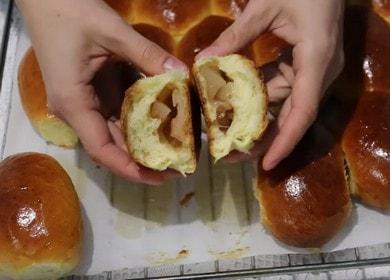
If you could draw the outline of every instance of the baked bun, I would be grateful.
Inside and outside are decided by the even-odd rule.
[[[78,198],[71,180],[61,166],[52,158],[44,154],[32,153],[25,153],[9,157],[0,163],[0,276],[9,277],[13,279],[56,279],[69,273],[76,267],[80,259],[82,236],[82,222]]]
[[[230,55],[223,57],[209,57],[198,60],[194,65],[193,69],[193,73],[201,100],[203,113],[206,121],[210,152],[216,161],[229,154],[233,149],[247,154],[254,145],[255,141],[259,139],[266,128],[268,123],[267,114],[267,97],[265,85],[254,66],[253,62],[240,55]]]
[[[345,29],[346,47],[346,66],[340,81],[344,84],[342,94],[350,95],[348,102],[343,105],[344,109],[350,107],[351,111],[345,130],[342,136],[342,144],[349,172],[350,187],[352,194],[360,198],[362,202],[370,206],[385,209],[390,209],[390,93],[390,83],[388,77],[390,69],[390,59],[389,55],[390,49],[390,25],[368,7],[356,7],[347,8]]]
[[[19,85],[19,91],[23,107],[32,125],[45,140],[58,146],[69,148],[74,148],[78,143],[78,137],[72,128],[60,119],[48,112],[46,91],[37,59],[32,49],[30,48],[25,55],[19,67],[18,79]]]
[[[363,202],[371,206],[386,209],[390,209],[390,113],[390,92],[386,93],[380,92],[365,92],[360,98],[358,105],[348,125],[343,137],[343,148],[350,173],[351,192],[355,195],[361,198]]]
[[[390,23],[390,1],[388,0],[372,0],[372,3],[375,11],[389,23]]]
[[[261,220],[265,227],[279,240],[286,244],[297,247],[310,248],[319,248],[331,239],[341,228],[345,223],[351,212],[351,202],[344,170],[343,153],[330,134],[320,127],[314,127],[303,139],[288,158],[284,160],[274,169],[267,172],[263,170],[260,160],[258,171],[257,195],[260,205]]]
[[[127,90],[124,102],[122,108],[121,120],[129,152],[132,158],[137,162],[152,169],[161,171],[170,168],[178,171],[183,174],[190,174],[195,171],[197,163],[196,147],[194,137],[193,118],[196,114],[192,114],[191,102],[191,98],[188,86],[188,80],[184,71],[179,70],[175,70],[164,74],[140,80]],[[200,119],[195,121],[199,123]]]

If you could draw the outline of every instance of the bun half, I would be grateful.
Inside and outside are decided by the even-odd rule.
[[[201,100],[203,113],[206,121],[210,152],[216,161],[227,155],[233,150],[248,153],[254,145],[255,141],[259,139],[268,125],[267,112],[267,96],[266,89],[261,76],[255,68],[253,62],[240,55],[231,55],[223,57],[210,57],[198,60],[194,65],[193,72],[199,94]]]
[[[122,108],[122,113],[121,118],[126,140],[130,155],[139,163],[152,169],[161,171],[170,168],[178,171],[184,174],[190,174],[195,171],[197,163],[197,155],[194,135],[193,122],[193,115],[191,105],[191,98],[188,86],[188,80],[184,71],[175,70],[164,74],[140,80],[127,90],[125,99]]]

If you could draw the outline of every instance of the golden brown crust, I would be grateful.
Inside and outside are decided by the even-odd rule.
[[[173,36],[184,34],[192,26],[198,22],[208,14],[210,13],[210,5],[209,0],[199,0],[195,1],[191,0],[178,0],[174,1],[168,0],[133,0],[132,13],[133,23],[147,23],[158,27],[164,30],[168,30]]]
[[[191,68],[193,65],[195,56],[202,50],[214,42],[222,32],[232,24],[233,20],[229,18],[220,16],[209,16],[203,20],[198,24],[189,30],[182,39],[179,44],[177,50],[177,57],[187,64],[187,66]],[[246,48],[240,53],[250,58],[254,57],[250,48]]]
[[[254,59],[256,67],[259,67],[269,63],[275,61],[282,55],[283,51],[289,48],[290,46],[288,43],[271,33],[267,32],[259,36],[253,44]]]
[[[246,6],[249,1],[250,0],[211,0],[213,14],[228,17],[234,19],[238,17],[242,12]]]
[[[339,146],[334,143],[325,132],[317,128],[315,132],[311,131],[296,148],[291,155],[274,169],[268,172],[263,171],[260,160],[258,171],[258,187],[262,221],[268,230],[279,240],[289,245],[307,248],[319,248],[331,239],[342,227],[350,214],[351,205],[350,198],[344,171],[343,155]]]
[[[32,153],[25,153],[9,157],[0,163],[0,271],[10,263],[15,270],[21,270],[40,263],[56,263],[73,267],[79,262],[82,238],[82,222],[78,198],[71,180],[62,167],[52,158],[44,154]]]
[[[386,209],[390,209],[390,92],[386,93],[380,92],[365,92],[360,98],[359,102],[343,136],[343,147],[350,172],[351,181],[355,194],[361,198],[363,202],[371,206]]]
[[[47,104],[47,100],[45,88],[42,76],[39,65],[33,50],[29,48],[24,57],[19,67],[18,77],[20,97],[21,97],[22,105],[27,115],[32,122],[38,121],[44,118],[52,117],[48,112]]]
[[[19,91],[22,105],[32,125],[45,140],[56,145],[67,148],[74,148],[78,143],[78,138],[74,131],[63,121],[48,112],[46,91],[39,65],[33,50],[30,48],[26,53],[19,66],[18,81]]]
[[[389,23],[390,23],[390,1],[388,0],[372,0],[372,4],[374,8],[375,11]]]
[[[356,6],[347,8],[345,18],[345,50],[346,65],[341,78],[348,83],[344,91],[348,92],[352,86],[359,89],[364,88],[369,91],[386,91],[390,89],[390,80],[387,76],[390,71],[390,56],[388,55],[390,51],[390,27],[386,22],[370,9],[362,6]]]
[[[256,70],[254,62],[250,60],[244,56],[238,54],[242,63],[247,65],[247,69],[254,72],[252,73],[257,77],[257,81],[261,87],[261,94],[258,96],[263,99],[264,97],[264,107],[262,111],[264,115],[260,115],[259,125],[256,131],[253,132],[253,141],[259,140],[265,131],[268,124],[267,107],[268,109],[268,98],[267,89],[265,85],[263,76],[260,70]],[[202,75],[200,69],[197,65],[194,65],[192,71],[196,85],[200,100],[203,114],[205,121],[207,129],[207,134],[210,152],[214,156],[215,153],[212,149],[213,143],[217,137],[210,132],[210,128],[213,124],[210,113],[207,109],[207,105],[206,105],[208,101],[207,97],[208,95],[207,90],[200,81]]]
[[[146,38],[152,41],[170,53],[174,53],[174,43],[172,38],[169,33],[167,33],[159,28],[152,25],[139,23],[141,24],[134,24],[133,27],[134,29]]]
[[[185,124],[187,124],[183,128],[185,135],[190,135],[190,147],[192,155],[193,166],[197,167],[196,166],[200,148],[200,131],[197,127],[193,127],[193,123],[200,123],[200,119],[195,119],[200,117],[200,114],[198,113],[199,109],[195,110],[193,106],[196,104],[197,100],[191,97],[191,93],[189,89],[189,81],[185,80],[184,86],[186,90],[184,97],[185,97],[185,111],[189,113],[186,116]],[[128,113],[131,109],[133,105],[133,97],[141,93],[145,90],[142,85],[143,80],[139,80],[130,87],[126,92],[124,101],[122,105],[121,114],[121,122],[126,144],[127,144],[128,150],[132,158],[138,163],[142,165],[143,159],[139,158],[137,154],[134,153],[134,148],[129,140],[129,133],[127,125],[128,123]],[[194,168],[193,172],[196,170]]]

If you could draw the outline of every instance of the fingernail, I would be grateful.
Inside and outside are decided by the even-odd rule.
[[[179,60],[172,57],[170,57],[164,62],[163,67],[165,71],[167,71],[176,69],[185,70],[187,73],[188,69],[187,66]]]

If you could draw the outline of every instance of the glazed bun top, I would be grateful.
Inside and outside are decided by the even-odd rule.
[[[78,198],[71,180],[63,168],[52,158],[44,154],[32,153],[25,153],[9,157],[0,163],[0,274],[4,273],[10,276],[18,275],[17,271],[26,271],[30,269],[36,273],[43,270],[46,264],[46,269],[50,268],[56,272],[55,276],[60,276],[74,268],[79,262],[82,237],[82,222]],[[35,265],[37,269],[33,270]]]

